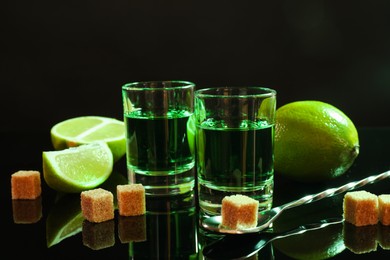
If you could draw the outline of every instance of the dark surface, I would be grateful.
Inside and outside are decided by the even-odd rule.
[[[52,150],[49,134],[50,127],[67,118],[85,115],[100,115],[122,119],[122,101],[120,87],[125,83],[134,81],[179,79],[193,81],[200,88],[225,85],[261,85],[278,90],[278,107],[294,100],[316,99],[331,103],[346,113],[360,130],[361,152],[355,163],[345,176],[324,185],[306,185],[288,182],[276,176],[275,191],[275,206],[294,199],[389,169],[389,134],[390,118],[387,114],[390,91],[390,33],[390,2],[385,0],[375,1],[247,1],[159,1],[152,3],[148,1],[19,1],[7,0],[2,5],[0,79],[1,141],[3,150],[0,162],[2,188],[0,192],[3,238],[1,248],[5,256],[13,255],[17,259],[36,257],[43,259],[91,259],[97,256],[104,258],[129,259],[129,243],[121,243],[118,232],[120,217],[108,226],[107,231],[114,229],[115,245],[101,250],[93,250],[83,244],[82,231],[49,248],[46,245],[47,220],[54,208],[62,208],[62,203],[78,204],[78,196],[65,196],[65,202],[57,198],[58,194],[44,185],[42,200],[29,206],[42,206],[42,217],[35,224],[15,224],[10,193],[10,174],[21,169],[41,169],[41,154],[43,150]],[[182,248],[180,241],[194,241],[189,238],[170,239],[179,234],[168,228],[158,234],[159,227],[170,227],[184,221],[182,230],[191,231],[195,218],[169,214],[158,217],[149,216],[147,220],[151,228],[148,243],[138,243],[131,251],[148,253],[155,252],[160,243],[164,249],[161,255],[183,250],[188,253],[194,246]],[[341,196],[288,211],[274,226],[283,229],[341,214]],[[378,248],[376,252],[365,254],[355,254],[346,249],[335,257],[341,259],[349,257],[369,259],[389,256],[389,251]],[[284,246],[275,242],[264,254],[265,260],[274,254],[278,260],[286,257],[279,248]],[[388,180],[366,188],[379,193],[390,191]],[[116,164],[118,176],[126,177],[124,160]],[[300,241],[306,242],[300,237],[286,241],[298,248]],[[174,201],[155,204],[176,207]],[[326,239],[321,233],[312,241]],[[205,240],[199,231],[198,241]]]
[[[3,232],[2,253],[20,259],[38,257],[42,259],[89,259],[100,258],[130,259],[130,255],[135,255],[135,259],[148,259],[169,257],[179,259],[188,259],[191,254],[193,260],[202,255],[197,245],[211,242],[221,236],[198,229],[195,202],[190,197],[165,200],[147,200],[148,211],[154,211],[139,219],[123,218],[118,216],[117,212],[114,220],[101,225],[91,225],[91,223],[79,223],[79,231],[48,248],[47,243],[53,229],[48,223],[53,223],[53,218],[61,224],[68,215],[72,216],[73,212],[80,212],[79,203],[79,194],[67,195],[58,194],[47,186],[42,178],[42,199],[19,206],[24,202],[11,201],[10,180],[11,174],[21,169],[42,171],[41,154],[43,150],[52,150],[48,132],[44,134],[33,133],[22,135],[15,133],[3,133],[1,140],[3,151],[3,158],[0,162],[0,168],[2,169],[0,203],[3,215],[0,227]],[[360,146],[360,154],[349,171],[338,179],[320,184],[299,184],[284,179],[276,174],[275,187],[275,207],[305,195],[316,193],[326,188],[337,187],[348,182],[384,172],[390,169],[388,148],[390,144],[390,128],[359,128]],[[389,228],[378,225],[373,229],[363,230],[341,224],[328,229],[321,230],[274,241],[258,253],[259,257],[268,259],[272,256],[277,259],[288,259],[288,246],[306,252],[318,248],[318,244],[324,243],[323,247],[329,249],[335,240],[343,248],[345,238],[348,244],[359,234],[361,248],[370,246],[370,239],[378,239],[378,233],[383,238],[390,237]],[[275,231],[281,232],[301,225],[319,221],[323,219],[342,216],[342,204],[343,194],[288,210],[274,223]],[[346,248],[333,258],[342,259],[349,257],[368,259],[374,257],[375,259],[389,257],[390,251],[378,245],[375,252],[357,254]],[[390,193],[390,180],[387,179],[375,184],[370,184],[362,188],[376,194]],[[27,204],[30,208],[26,215],[32,220],[37,212],[42,214],[37,222],[28,224],[15,224],[15,218],[20,217]],[[121,181],[126,180],[125,161],[121,160],[116,163],[114,173]],[[94,240],[99,232],[104,232],[103,240]],[[143,239],[143,242],[128,242],[135,239]],[[237,251],[242,241],[238,236]],[[92,246],[107,246],[98,250]],[[348,231],[346,235],[342,233],[344,229]]]
[[[315,99],[331,103],[346,113],[357,126],[390,126],[390,117],[384,115],[388,109],[388,100],[390,96],[390,33],[390,2],[386,0],[364,1],[328,1],[318,0],[290,1],[186,1],[172,0],[168,1],[88,0],[51,1],[5,0],[1,9],[2,13],[0,53],[0,107],[3,129],[22,129],[33,125],[35,129],[44,130],[59,121],[72,117],[84,115],[100,115],[122,119],[122,107],[120,87],[125,83],[136,81],[176,79],[194,81],[199,88],[232,85],[259,85],[273,88],[278,91],[278,106],[297,100]]]

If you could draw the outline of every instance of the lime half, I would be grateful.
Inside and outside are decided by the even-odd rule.
[[[83,116],[79,117],[71,118],[58,123],[51,128],[51,138],[53,146],[56,150],[60,150],[93,142],[102,141],[107,143],[113,153],[114,161],[118,161],[126,153],[126,146],[125,127],[124,122],[113,118],[98,116]]]

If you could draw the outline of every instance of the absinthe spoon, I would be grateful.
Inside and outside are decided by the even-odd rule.
[[[351,190],[356,189],[365,185],[368,184],[374,183],[387,178],[390,176],[390,170],[380,174],[367,177],[358,181],[353,181],[339,187],[335,188],[331,188],[323,191],[316,194],[310,195],[305,196],[299,199],[268,210],[265,210],[258,213],[258,223],[256,227],[245,229],[231,229],[221,226],[222,220],[222,216],[218,215],[204,218],[200,221],[202,227],[211,231],[219,233],[234,234],[245,234],[250,233],[259,232],[271,226],[271,225],[280,215],[284,211],[291,208],[296,207],[300,205],[309,203],[317,201],[321,199],[329,197]]]

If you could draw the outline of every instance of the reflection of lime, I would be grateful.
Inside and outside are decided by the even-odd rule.
[[[103,183],[111,174],[113,167],[113,157],[108,145],[104,142],[97,142],[69,148],[64,150],[43,152],[43,173],[46,183],[55,190],[68,193],[75,193],[94,188]]]
[[[339,223],[335,223],[325,227],[315,230],[308,231],[302,234],[298,234],[293,236],[279,239],[272,242],[275,248],[294,259],[323,259],[330,258],[342,252],[345,248],[343,234],[343,222]],[[324,219],[335,218],[335,216],[341,216],[343,210],[342,209],[343,195],[341,194],[324,200],[298,208],[297,207],[294,214],[294,209],[281,215],[273,224],[273,231],[277,233],[296,228],[302,225],[313,223],[317,223]]]
[[[69,237],[81,232],[82,228],[82,223],[84,220],[81,210],[80,199],[79,195],[72,194],[68,194],[61,198],[60,198],[50,211],[46,220],[46,231],[47,247],[50,247],[56,244]]]
[[[54,125],[51,130],[51,137],[53,145],[56,150],[61,150],[83,144],[100,141],[103,141],[107,143],[113,153],[114,161],[118,161],[125,154],[126,150],[125,127],[124,122],[113,118],[97,116],[83,116],[81,117],[77,117],[65,120]]]
[[[332,105],[319,101],[297,101],[285,105],[279,108],[276,112],[275,139],[275,148],[274,152],[275,164],[275,172],[279,174],[298,181],[309,182],[322,181],[337,177],[345,173],[352,164],[359,153],[359,144],[358,133],[352,121],[341,111]]]
[[[292,236],[277,240],[273,242],[274,247],[288,256],[294,259],[326,259],[331,258],[335,256],[345,250],[345,248],[342,230],[343,230],[343,224],[336,224],[317,230],[309,231],[305,233],[298,235]]]
[[[195,120],[195,114],[192,114],[189,118],[187,122],[187,134],[188,142],[191,153],[192,154],[194,155],[195,153],[195,137],[196,131]]]

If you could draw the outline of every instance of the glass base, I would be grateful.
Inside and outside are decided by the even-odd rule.
[[[194,169],[187,171],[179,173],[171,174],[148,174],[135,172],[129,169],[128,172],[128,179],[130,183],[139,183],[143,185],[145,189],[145,195],[150,196],[169,196],[173,195],[184,194],[193,191],[195,186],[195,176]]]

